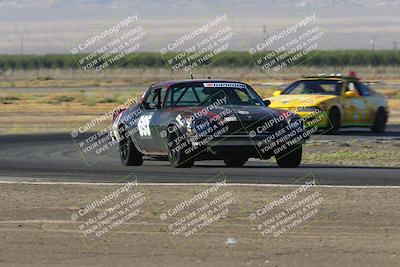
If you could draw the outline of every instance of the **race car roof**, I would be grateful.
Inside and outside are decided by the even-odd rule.
[[[212,79],[189,79],[185,80],[181,80],[165,81],[156,83],[151,86],[151,88],[156,87],[168,87],[172,85],[188,83],[193,83],[197,82],[202,83],[238,83],[245,84],[244,82],[232,80]]]
[[[347,76],[327,75],[319,75],[317,76],[306,76],[301,79],[302,80],[337,80],[354,81],[359,81],[359,78],[355,77]]]

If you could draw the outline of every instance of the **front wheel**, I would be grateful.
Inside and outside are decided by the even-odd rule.
[[[228,158],[224,159],[225,165],[228,167],[242,167],[248,160],[248,158],[246,157],[237,157],[235,158]]]
[[[302,158],[302,147],[301,145],[297,147],[295,147],[289,152],[284,153],[275,156],[278,166],[282,168],[296,168],[300,165]]]
[[[385,129],[386,125],[387,119],[386,111],[382,108],[380,108],[376,113],[373,126],[371,127],[371,131],[375,133],[383,133]]]
[[[335,107],[331,109],[329,113],[329,121],[331,125],[331,128],[326,132],[329,134],[336,134],[338,133],[341,126],[341,116],[340,112],[338,108]]]
[[[182,133],[178,130],[176,130],[168,135],[168,157],[171,164],[174,168],[191,168],[194,164],[194,152],[190,152],[190,147],[191,148],[190,144],[187,139],[182,138]]]

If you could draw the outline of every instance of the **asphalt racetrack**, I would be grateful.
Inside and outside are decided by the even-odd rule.
[[[340,166],[324,164],[312,165],[303,164],[299,169],[280,169],[272,160],[268,163],[257,160],[250,160],[243,168],[227,168],[222,161],[198,161],[191,169],[176,169],[171,167],[167,161],[145,160],[144,165],[137,167],[125,167],[120,164],[118,152],[114,151],[105,158],[90,166],[85,163],[72,140],[68,134],[43,134],[39,135],[16,135],[0,137],[0,180],[7,181],[101,182],[118,182],[125,176],[132,173],[136,174],[140,182],[149,183],[205,183],[218,174],[223,173],[230,183],[259,184],[289,184],[306,175],[313,174],[318,180],[320,185],[376,186],[400,186],[400,168],[365,167],[361,166]],[[340,141],[360,139],[400,138],[400,125],[389,125],[386,134],[378,136],[372,134],[366,130],[343,130],[339,135],[333,136],[326,135],[317,137],[318,142],[331,141]]]

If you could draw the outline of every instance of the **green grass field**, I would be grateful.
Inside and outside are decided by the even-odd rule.
[[[303,66],[326,66],[339,67],[352,65],[357,66],[400,66],[400,51],[384,50],[377,51],[365,50],[331,50],[329,51],[313,51],[309,53],[306,58],[297,64]],[[38,69],[42,68],[49,69],[75,69],[80,67],[76,62],[88,55],[86,54],[78,54],[75,58],[69,54],[52,54],[50,55],[23,55],[19,56],[13,55],[0,55],[0,70],[33,69]],[[255,63],[249,52],[245,51],[228,51],[219,53],[218,60],[214,62],[214,58],[204,62],[205,65],[210,64],[214,67],[254,67]],[[118,68],[156,67],[165,67],[166,63],[160,53],[156,52],[143,52],[128,54],[122,64],[118,64]],[[171,52],[163,57],[169,58],[174,56],[181,52],[175,53]],[[253,55],[257,58],[270,52],[264,52]],[[272,59],[279,56],[279,52]]]

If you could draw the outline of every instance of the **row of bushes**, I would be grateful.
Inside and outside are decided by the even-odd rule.
[[[306,60],[301,61],[299,65],[310,66],[344,66],[348,65],[369,66],[400,66],[400,51],[395,51],[385,50],[381,51],[361,50],[339,50],[337,51],[315,51],[311,52],[307,55]],[[72,69],[80,67],[77,61],[82,57],[87,56],[83,54],[76,55],[75,59],[72,55],[66,54],[50,54],[48,55],[0,55],[0,70],[32,69],[47,68]],[[165,59],[167,56],[169,58],[177,54],[170,53],[161,57],[160,53],[156,52],[143,52],[141,53],[134,53],[126,56],[126,60],[122,64],[118,64],[118,68],[149,67],[167,67]],[[251,67],[255,65],[254,59],[263,55],[257,54],[252,58],[248,52],[242,52],[223,52],[217,56],[220,58],[211,64],[214,66],[241,67]]]

